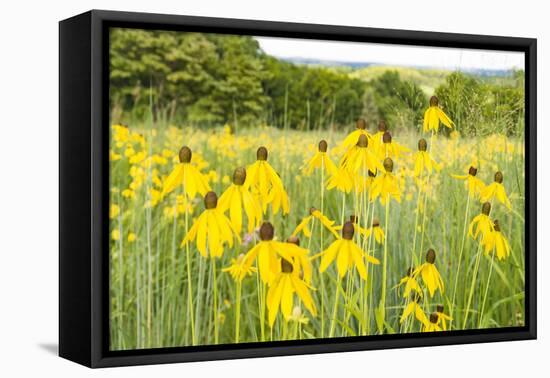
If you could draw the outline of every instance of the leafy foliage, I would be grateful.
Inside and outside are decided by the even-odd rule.
[[[448,115],[455,121],[458,131],[466,135],[484,135],[494,132],[503,132],[509,135],[523,134],[524,96],[524,72],[515,72],[512,77],[480,77],[459,72],[449,73],[445,71],[408,68],[372,67],[356,69],[292,63],[266,55],[253,37],[242,36],[129,29],[112,29],[110,39],[110,84],[111,118],[113,122],[130,122],[143,119],[152,109],[156,118],[207,127],[228,123],[238,128],[257,125],[262,123],[284,128],[304,130],[347,127],[359,117],[364,117],[371,126],[383,118],[392,129],[418,129],[430,95],[435,92]]]

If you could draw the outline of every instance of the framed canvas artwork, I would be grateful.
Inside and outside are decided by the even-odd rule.
[[[60,356],[91,367],[97,367],[526,339],[536,338],[536,43],[534,39],[103,11],[92,11],[60,22]]]

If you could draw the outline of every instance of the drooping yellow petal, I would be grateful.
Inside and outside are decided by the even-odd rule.
[[[348,241],[344,240],[343,239],[339,249],[336,264],[337,262],[337,269],[340,276],[341,277],[343,277],[346,273],[348,269],[349,263],[349,257],[350,259],[349,252]]]
[[[367,274],[365,265],[363,259],[363,252],[351,241],[349,241],[348,244],[349,251],[354,264],[360,276],[363,280],[367,280]]]
[[[269,287],[267,299],[266,301],[268,309],[268,320],[270,327],[273,327],[276,318],[283,293],[283,286],[281,280],[279,280]]]
[[[439,119],[446,127],[451,128],[452,128],[454,124],[452,121],[446,114],[443,110],[438,107],[437,108],[437,114]]]
[[[342,240],[338,240],[334,241],[323,253],[320,266],[319,268],[320,272],[324,272],[328,267],[334,260],[339,250]]]
[[[163,196],[171,192],[179,185],[183,184],[183,175],[184,167],[183,163],[178,163],[170,174],[166,179],[163,184],[162,196]]]
[[[299,278],[292,274],[291,279],[294,287],[299,297],[302,301],[307,309],[314,316],[316,316],[316,308],[312,298],[307,287]]]
[[[293,307],[293,295],[294,291],[293,286],[291,280],[291,274],[285,273],[287,274],[283,274],[281,281],[281,285],[283,286],[282,290],[281,307],[282,312],[285,319],[289,319],[291,315]]]

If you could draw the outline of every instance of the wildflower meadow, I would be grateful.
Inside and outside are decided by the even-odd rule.
[[[121,117],[114,104],[110,133],[110,348],[114,350],[360,336],[522,326],[524,321],[525,254],[525,152],[523,134],[485,125],[479,134],[456,106],[474,99],[433,95],[444,92],[432,91],[406,128],[395,114],[387,117],[364,109],[339,120],[327,112],[322,120],[293,125],[288,114],[291,100],[285,91],[278,97],[287,102],[281,118],[240,120],[233,105],[226,120],[212,120],[207,126],[158,110],[162,94],[148,88],[147,106],[134,109],[126,103],[130,117]],[[494,108],[504,122],[511,122],[511,109]]]

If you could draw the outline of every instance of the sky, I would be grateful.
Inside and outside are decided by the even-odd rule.
[[[469,70],[474,69],[497,70],[524,69],[524,54],[520,52],[514,52],[416,46],[411,46],[369,43],[333,41],[265,37],[254,37],[259,41],[261,49],[268,54],[280,58],[306,58],[322,60],[346,62],[364,62],[388,65],[426,67],[456,70],[456,69]]]

